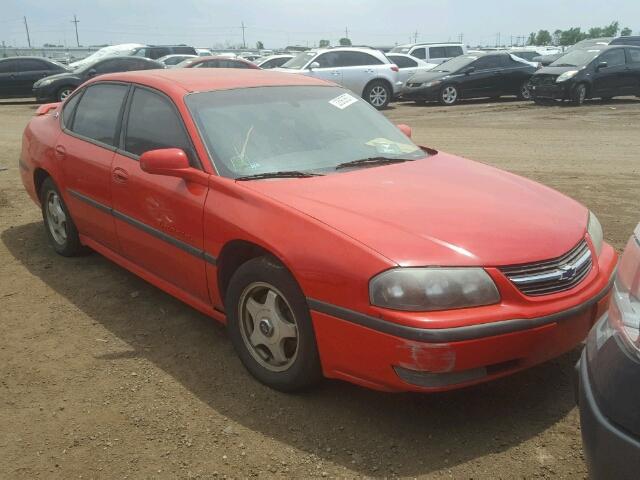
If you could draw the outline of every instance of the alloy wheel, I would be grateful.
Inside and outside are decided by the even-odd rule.
[[[67,218],[62,206],[60,197],[56,192],[50,191],[47,196],[46,203],[47,225],[55,242],[63,246],[67,240]]]
[[[457,92],[456,88],[452,86],[448,86],[443,89],[442,94],[442,98],[444,103],[449,105],[454,103],[457,99]]]
[[[531,93],[527,83],[525,83],[521,88],[521,98],[525,100],[530,100],[531,98]]]
[[[238,303],[241,336],[247,349],[254,359],[263,367],[272,372],[281,372],[287,370],[295,361],[297,356],[299,343],[297,323],[292,309],[283,294],[273,286],[264,282],[254,282],[247,286],[243,292]]]
[[[59,94],[59,97],[60,101],[63,101],[71,94],[72,90],[68,88],[65,88],[67,89],[63,89]]]
[[[384,87],[380,85],[375,85],[371,90],[369,96],[370,103],[375,107],[382,107],[386,103],[388,95],[387,91]]]

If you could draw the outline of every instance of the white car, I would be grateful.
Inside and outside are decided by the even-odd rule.
[[[78,61],[70,63],[69,66],[72,70],[82,66],[92,64],[101,59],[112,56],[128,56],[133,55],[133,53],[146,45],[134,43],[127,44],[122,44],[103,47],[92,54]]]
[[[282,66],[274,70],[291,73],[296,73],[333,82],[349,89],[369,103],[377,109],[385,108],[395,95],[399,92],[403,85],[398,76],[399,69],[381,51],[366,47],[338,47],[330,48],[314,49],[300,53]]]
[[[213,54],[211,50],[204,48],[196,48],[196,53],[197,51],[198,56],[213,56]]]
[[[426,62],[439,64],[458,56],[466,54],[467,50],[465,45],[461,43],[418,43],[412,44],[399,45],[393,48],[389,53],[401,53],[410,55]]]
[[[192,58],[198,58],[200,57],[195,55],[181,54],[170,54],[172,55],[167,55],[160,58],[157,61],[164,64],[168,68],[175,68],[177,65],[185,60]]]
[[[430,70],[439,65],[438,64],[432,63],[428,63],[424,61],[407,54],[393,53],[389,53],[385,56],[393,63],[397,65],[399,69],[398,76],[403,85],[406,84],[407,80],[417,73],[425,72]]]

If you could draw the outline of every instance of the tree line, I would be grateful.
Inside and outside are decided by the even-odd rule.
[[[627,36],[632,35],[632,30],[628,27],[620,29],[619,22],[615,21],[610,24],[603,27],[593,27],[586,31],[582,31],[580,27],[575,27],[564,30],[557,29],[552,34],[547,30],[539,30],[537,33],[533,32],[529,35],[528,41],[528,45],[537,45],[544,46],[548,45],[569,46],[586,39],[605,37],[616,37],[619,31],[621,36]]]

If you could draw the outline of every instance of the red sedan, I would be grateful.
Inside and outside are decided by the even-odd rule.
[[[187,59],[176,65],[176,68],[226,68],[249,69],[261,69],[257,65],[247,60],[240,58],[236,58],[221,56],[207,56],[205,57],[196,57]]]
[[[617,253],[604,241],[599,221],[586,207],[549,188],[480,163],[415,145],[406,126],[396,127],[366,103],[346,90],[314,78],[263,71],[220,70],[216,77],[198,68],[105,74],[82,85],[63,104],[42,105],[24,132],[20,167],[25,188],[42,209],[47,235],[55,251],[69,257],[89,247],[214,319],[227,324],[231,340],[244,365],[259,381],[279,390],[306,388],[324,376],[386,391],[435,391],[461,387],[504,376],[560,355],[578,345],[607,305]]]

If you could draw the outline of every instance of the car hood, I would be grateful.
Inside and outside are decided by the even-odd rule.
[[[79,75],[73,72],[64,72],[58,74],[52,75],[41,79],[34,83],[34,87],[36,88],[41,85],[44,80],[48,80],[57,81],[62,80],[81,83],[81,79]]]
[[[415,83],[425,83],[437,80],[441,80],[445,78],[451,77],[456,75],[449,72],[439,72],[431,70],[419,72],[412,76],[410,80]]]
[[[556,191],[526,179],[477,162],[442,153],[438,153],[423,160],[359,169],[323,176],[298,179],[247,181],[243,185],[302,212],[346,234],[400,265],[407,266],[425,265],[494,266],[518,264],[554,258],[565,254],[585,236],[588,212],[584,206]]]
[[[558,76],[568,71],[579,70],[583,67],[558,67],[546,66],[536,71],[535,74],[539,74],[554,75]]]
[[[544,64],[542,65],[548,65],[552,63],[563,55],[563,53],[558,53],[556,54],[543,55],[536,57],[534,57],[532,61],[537,62]]]

